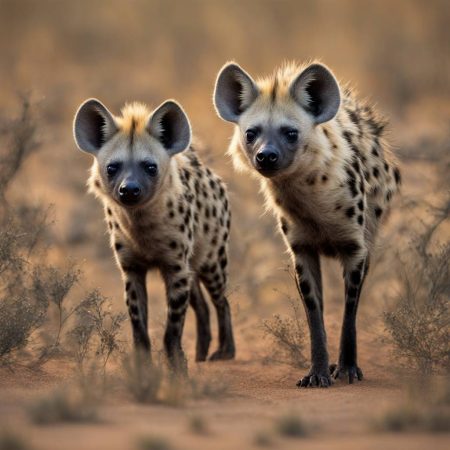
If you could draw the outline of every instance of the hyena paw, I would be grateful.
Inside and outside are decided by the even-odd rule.
[[[363,378],[363,374],[360,368],[355,365],[344,365],[334,364],[330,366],[330,371],[334,379],[348,379],[348,383],[351,384],[354,382],[355,378],[361,381]]]
[[[228,360],[233,359],[235,356],[235,349],[233,348],[227,348],[223,349],[219,349],[212,354],[209,358],[209,361]]]
[[[332,380],[330,375],[328,371],[324,369],[324,371],[312,369],[309,374],[305,376],[297,382],[297,387],[316,387],[327,388],[332,385]]]

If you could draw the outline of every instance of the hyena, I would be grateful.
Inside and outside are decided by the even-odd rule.
[[[212,360],[233,358],[235,353],[229,305],[225,294],[227,279],[227,252],[230,224],[230,212],[226,189],[223,181],[201,162],[191,144],[191,128],[188,118],[179,104],[169,99],[152,112],[143,104],[135,103],[126,105],[118,117],[112,115],[104,105],[94,98],[82,103],[74,119],[74,135],[78,148],[95,156],[89,181],[90,189],[103,203],[112,248],[124,282],[126,302],[132,326],[135,349],[150,352],[150,341],[147,326],[147,306],[146,273],[152,269],[158,269],[165,283],[168,309],[164,345],[169,360],[175,365],[185,364],[181,341],[187,306],[191,305],[195,313],[197,333],[196,361],[204,361],[207,356],[211,338],[208,306],[202,293],[201,282],[208,292],[217,312],[219,336],[219,348],[210,356]]]
[[[334,379],[348,377],[349,384],[363,376],[357,362],[356,317],[361,290],[369,267],[370,257],[379,226],[400,183],[400,173],[385,138],[386,121],[378,115],[370,105],[357,100],[349,88],[342,89],[329,69],[318,62],[307,65],[286,64],[269,77],[255,81],[238,64],[228,63],[219,73],[215,88],[214,101],[219,117],[236,125],[229,151],[237,169],[248,169],[259,177],[270,208],[274,213],[285,241],[292,254],[296,275],[297,286],[305,308],[310,332],[311,350],[311,369],[296,385],[328,387]],[[345,285],[345,307],[338,363],[330,366],[324,324],[320,255],[338,257],[343,266]]]

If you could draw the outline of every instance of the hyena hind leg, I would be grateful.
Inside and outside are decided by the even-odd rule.
[[[210,356],[209,360],[224,360],[233,359],[235,355],[235,346],[232,328],[230,308],[229,303],[225,295],[226,283],[226,275],[222,269],[220,264],[215,264],[210,267],[208,271],[204,270],[202,274],[201,279],[208,292],[215,307],[217,315],[219,338],[219,342],[218,349]]]
[[[196,351],[196,361],[198,362],[206,360],[211,340],[210,318],[209,309],[199,283],[198,278],[195,278],[192,283],[190,294],[190,304],[193,309],[196,316],[196,328],[197,332]]]

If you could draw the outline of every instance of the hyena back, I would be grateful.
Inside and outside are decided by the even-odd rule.
[[[260,179],[270,209],[274,211],[286,243],[292,254],[296,273],[297,285],[304,304],[310,330],[311,344],[311,368],[308,374],[299,381],[298,386],[329,386],[334,378],[348,377],[350,384],[355,378],[362,379],[362,373],[357,364],[356,333],[356,316],[361,291],[369,266],[370,258],[378,228],[400,183],[400,173],[384,135],[386,121],[378,116],[370,105],[357,100],[349,89],[341,90],[333,74],[323,65],[318,63],[302,66],[287,63],[271,77],[255,81],[238,65],[229,62],[220,72],[216,83],[214,99],[217,112],[222,118],[235,124],[235,131],[229,150],[237,170],[248,170]],[[345,284],[345,309],[338,363],[329,366],[324,325],[320,255],[336,257],[343,263]]]
[[[147,304],[146,275],[148,270],[157,269],[161,272],[166,288],[168,309],[164,345],[170,361],[175,365],[184,367],[184,355],[181,345],[181,340],[187,306],[192,305],[196,316],[197,326],[196,361],[206,360],[211,339],[208,306],[202,293],[201,282],[209,293],[217,313],[219,329],[219,347],[210,359],[231,359],[235,353],[228,300],[225,295],[227,279],[227,252],[230,222],[230,213],[226,189],[222,180],[202,164],[191,144],[191,131],[188,119],[181,107],[174,101],[166,101],[152,113],[145,105],[134,103],[125,107],[119,117],[113,116],[99,100],[91,99],[82,104],[75,117],[74,134],[78,148],[95,156],[89,183],[90,189],[103,203],[112,248],[124,280],[125,295],[132,326],[135,348],[150,352],[150,341],[147,326]]]

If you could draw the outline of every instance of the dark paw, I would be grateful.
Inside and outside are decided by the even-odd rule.
[[[234,348],[231,348],[227,349],[219,349],[216,351],[209,357],[209,361],[228,360],[233,359],[235,356],[235,350]]]
[[[204,346],[202,347],[198,346],[196,350],[196,359],[195,357],[196,362],[199,362],[206,361],[208,353],[209,348],[209,344],[208,346]]]
[[[360,381],[363,379],[363,374],[360,368],[355,365],[351,365],[347,366],[334,364],[330,366],[330,371],[334,379],[348,379],[348,384],[352,384],[356,378]]]
[[[332,380],[329,373],[326,371],[314,371],[314,370],[297,382],[297,387],[316,387],[327,388],[332,385]]]

